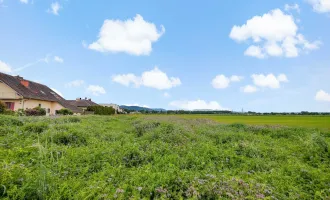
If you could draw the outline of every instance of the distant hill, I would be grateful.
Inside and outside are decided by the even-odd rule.
[[[160,111],[158,112],[163,111],[163,112],[167,110],[160,108],[149,108],[137,106],[131,106],[121,105],[120,108],[123,109],[134,111]]]

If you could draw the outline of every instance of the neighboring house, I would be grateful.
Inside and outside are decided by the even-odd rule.
[[[88,108],[86,107],[93,106],[99,106],[98,104],[94,102],[90,99],[85,98],[85,99],[80,98],[76,98],[76,100],[68,100],[68,102],[72,105],[73,105],[83,110],[84,111]]]
[[[122,109],[121,109],[119,105],[115,104],[107,104],[103,103],[105,104],[99,104],[102,106],[107,107],[111,107],[115,109],[116,113],[124,113],[126,112]]]
[[[23,77],[17,76],[13,76],[6,74],[0,72],[0,101],[5,103],[8,109],[15,111],[19,109],[29,109],[34,108],[38,106],[46,110],[47,115],[55,115],[57,110],[61,109],[66,108],[70,110],[75,114],[82,113],[82,110],[77,107],[72,105],[66,100],[51,89],[45,85],[24,79]]]

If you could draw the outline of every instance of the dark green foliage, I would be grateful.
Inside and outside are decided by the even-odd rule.
[[[66,132],[60,132],[54,135],[53,137],[53,141],[55,144],[62,145],[72,145],[77,146],[86,145],[87,143],[87,141],[85,137],[84,137],[80,134],[74,131],[70,131]]]
[[[38,107],[36,107],[32,109],[26,109],[25,111],[25,115],[28,116],[45,116],[46,114],[46,110],[44,108]]]
[[[330,156],[329,152],[330,139],[328,130],[283,127],[277,126],[250,126],[242,124],[225,125],[206,120],[189,120],[164,116],[148,120],[145,115],[135,116],[122,115],[118,116],[99,116],[95,116],[27,117],[0,116],[0,195],[0,199],[330,199]]]
[[[6,109],[6,105],[2,102],[0,100],[0,114],[3,114],[4,113]]]
[[[73,112],[71,110],[64,108],[60,110],[58,110],[57,109],[56,114],[63,115],[73,115]]]
[[[35,123],[30,123],[23,126],[23,130],[30,133],[35,133],[39,134],[46,130],[47,128],[48,130],[48,124],[44,122],[39,122]]]
[[[88,111],[94,112],[94,114],[99,115],[114,115],[115,113],[115,109],[111,107],[97,106],[90,106],[87,108],[87,112]]]
[[[23,124],[23,122],[17,118],[16,117],[12,117],[0,115],[0,126],[22,126]]]

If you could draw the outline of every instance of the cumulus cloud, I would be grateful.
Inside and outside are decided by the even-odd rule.
[[[70,82],[64,85],[67,87],[79,87],[83,85],[85,83],[84,80],[75,80]]]
[[[47,11],[50,13],[54,14],[55,15],[59,15],[59,10],[61,9],[61,5],[57,2],[55,2],[51,4],[51,8]]]
[[[98,96],[102,94],[106,94],[106,92],[104,88],[100,86],[96,85],[89,85],[87,89],[86,88],[86,92],[91,94],[95,96]]]
[[[230,34],[230,38],[238,42],[251,41],[253,44],[249,46],[244,53],[246,56],[250,56],[255,57],[261,59],[268,57],[274,56],[278,57],[283,56],[290,58],[299,56],[303,52],[307,52],[318,49],[321,43],[320,41],[308,42],[310,41],[306,40],[302,34],[298,32],[298,27],[296,24],[293,16],[283,12],[279,9],[275,9],[261,16],[255,16],[247,21],[245,25],[239,26],[235,25],[232,29]]]
[[[315,100],[320,101],[325,101],[330,102],[330,94],[326,92],[323,90],[319,90],[316,95],[315,98]]]
[[[315,12],[321,13],[325,13],[330,12],[330,0],[308,0],[308,2],[312,5]]]
[[[285,4],[285,11],[289,11],[293,10],[299,13],[300,13],[300,6],[298,4],[288,5],[290,4]]]
[[[12,69],[10,65],[0,60],[0,72],[7,73],[11,73],[12,71]]]
[[[159,31],[155,24],[145,21],[141,15],[137,14],[133,19],[129,19],[125,21],[117,20],[105,20],[99,34],[97,41],[89,45],[88,48],[94,50],[101,52],[110,52],[114,53],[119,52],[123,52],[134,55],[138,56],[143,55],[149,55],[152,50],[152,43],[157,42],[160,37],[165,33],[165,29],[163,25]]]
[[[214,101],[206,102],[208,101],[201,100],[198,100],[194,101],[174,101],[170,102],[170,106],[180,109],[187,110],[227,110],[227,109],[222,107],[218,102]]]
[[[262,48],[261,48],[258,46],[252,45],[248,47],[244,53],[244,55],[249,56],[256,57],[260,59],[262,59],[266,57],[264,53],[263,52]]]
[[[254,93],[258,91],[258,88],[254,86],[250,85],[247,85],[242,88],[242,89],[244,93]]]
[[[244,78],[241,76],[234,75],[230,77],[226,77],[225,75],[221,74],[222,75],[217,75],[212,81],[211,83],[214,88],[219,89],[224,89],[228,87],[229,86],[230,82],[238,82],[242,80]]]
[[[56,89],[55,88],[51,88],[51,90],[52,90],[62,97],[64,97],[62,93]]]
[[[280,75],[276,77],[275,75],[271,74],[266,75],[260,74],[253,74],[252,76],[253,82],[256,86],[274,89],[280,88],[280,83],[283,82],[288,82],[288,80],[285,74],[280,74]]]
[[[64,62],[63,58],[62,58],[58,56],[54,56],[54,61],[59,63],[63,63]]]
[[[112,78],[112,81],[123,85],[128,87],[132,85],[132,86],[137,87],[143,86],[153,88],[160,90],[170,89],[170,88],[179,86],[181,83],[180,79],[175,77],[168,77],[166,73],[163,72],[156,67],[155,68],[149,71],[143,72],[141,76],[137,76],[133,74],[114,75]]]

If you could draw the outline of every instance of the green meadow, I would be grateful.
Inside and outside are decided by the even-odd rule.
[[[178,116],[154,115],[124,116],[104,116],[58,117],[54,118],[42,117],[13,117],[0,115],[0,199],[202,199],[330,199],[330,133],[327,121],[330,117],[277,117],[201,116],[190,115]]]
[[[216,121],[220,123],[230,124],[231,123],[241,123],[253,125],[275,125],[295,127],[299,127],[320,128],[325,128],[330,129],[330,116],[308,116],[283,115],[255,116],[251,116],[237,115],[239,116],[231,115],[183,115],[179,116],[189,119],[198,118],[202,118],[211,119]]]

